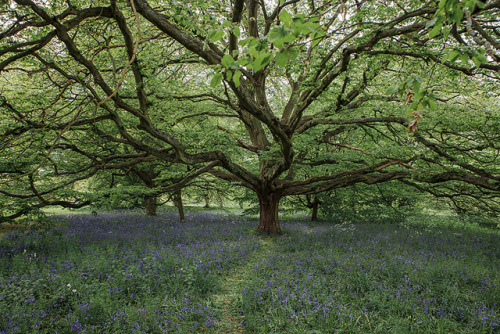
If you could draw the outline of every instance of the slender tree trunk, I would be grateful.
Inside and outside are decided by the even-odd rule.
[[[178,211],[179,217],[179,221],[182,222],[185,220],[185,215],[184,211],[182,198],[182,194],[181,190],[179,190],[175,192],[174,198],[174,202],[176,207]]]
[[[281,196],[278,194],[258,194],[259,200],[260,216],[259,221],[259,225],[256,231],[261,234],[278,234],[281,232],[279,220],[278,215],[278,209],[279,203]]]
[[[312,208],[311,221],[316,221],[318,218],[318,209],[320,202],[315,196],[314,199],[312,203]]]
[[[157,200],[156,196],[145,195],[145,207],[146,215],[149,216],[156,216],[157,214]]]
[[[210,197],[208,194],[204,196],[205,203],[204,208],[208,209],[209,207],[210,209]]]

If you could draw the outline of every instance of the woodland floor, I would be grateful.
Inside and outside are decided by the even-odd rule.
[[[500,231],[465,225],[449,217],[426,216],[400,225],[377,224],[282,222],[283,234],[279,236],[255,235],[255,222],[238,217],[209,214],[190,214],[185,223],[179,224],[175,215],[162,215],[154,218],[118,212],[100,215],[75,215],[54,217],[54,229],[24,232],[39,227],[5,224],[0,226],[0,333],[58,332],[167,333],[369,333],[497,333],[500,326]]]

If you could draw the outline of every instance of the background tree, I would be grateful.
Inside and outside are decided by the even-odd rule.
[[[241,187],[231,184],[207,174],[203,175],[192,182],[186,190],[186,195],[196,203],[207,209],[215,205],[224,210],[225,203],[234,203],[236,198],[241,191]]]
[[[491,209],[500,188],[500,177],[495,163],[498,151],[495,100],[498,89],[498,21],[499,2],[453,1],[430,2],[404,1],[395,6],[390,2],[259,1],[249,0],[189,2],[165,1],[55,1],[48,5],[26,0],[15,0],[16,5],[3,5],[0,71],[20,69],[37,75],[46,82],[54,83],[55,99],[74,105],[64,121],[50,122],[55,131],[76,133],[69,141],[78,148],[78,131],[86,131],[105,143],[129,145],[141,158],[190,165],[193,169],[188,178],[193,178],[205,172],[251,189],[258,197],[260,212],[259,233],[279,233],[278,206],[281,198],[292,195],[310,195],[361,183],[374,184],[397,180],[437,195],[473,197]],[[432,122],[435,114],[447,120],[457,118],[457,109],[470,114],[472,97],[480,94],[486,115],[483,124],[454,129],[447,123]],[[47,119],[43,112],[56,106],[42,102],[43,107],[21,110],[19,119],[36,113],[38,126]],[[9,87],[6,94],[9,105],[23,104],[22,97],[14,96],[15,87]],[[463,88],[456,82],[469,84],[472,91],[455,91]],[[123,164],[138,157],[121,156]],[[444,184],[445,191],[434,189],[436,184]]]

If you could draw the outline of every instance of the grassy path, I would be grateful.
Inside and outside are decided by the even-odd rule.
[[[221,290],[210,298],[215,308],[221,311],[221,319],[218,324],[217,333],[244,333],[245,329],[243,324],[244,316],[239,313],[238,308],[238,303],[242,296],[241,292],[249,280],[252,274],[252,269],[264,255],[268,251],[274,247],[274,243],[272,239],[267,238],[260,240],[260,246],[251,257],[246,260],[243,264],[233,269],[231,273],[223,279]]]

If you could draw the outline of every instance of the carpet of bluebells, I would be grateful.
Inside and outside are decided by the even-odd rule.
[[[500,333],[500,233],[496,231],[431,228],[424,224],[410,227],[374,224],[309,224],[305,222],[282,222],[283,235],[275,237],[259,237],[253,233],[257,223],[232,216],[201,214],[188,216],[186,222],[178,223],[175,215],[162,215],[154,218],[131,214],[78,215],[54,217],[62,224],[48,231],[14,232],[6,235],[0,242],[0,333],[80,333],[216,333],[221,331],[222,313],[211,297],[219,292],[225,277],[244,267],[245,282],[232,303],[233,312],[249,333],[471,333]]]
[[[500,333],[500,236],[498,232],[482,232],[420,227],[405,228],[392,225],[346,224],[309,227],[305,224],[282,224],[285,233],[275,247],[271,248],[255,267],[251,282],[245,287],[240,307],[245,315],[246,328],[261,333],[279,332],[288,333],[439,333]]]
[[[254,226],[246,222],[221,216],[209,215],[188,216],[187,223],[179,224],[177,217],[165,215],[153,218],[139,215],[109,214],[100,216],[80,215],[59,218],[65,225],[47,232],[13,233],[6,235],[0,244],[0,333],[26,333],[37,331],[52,333],[82,332],[93,333],[107,332],[118,333],[155,333],[172,332],[183,333],[209,331],[216,326],[216,314],[207,297],[217,289],[226,272],[252,254],[260,244],[251,232]]]

